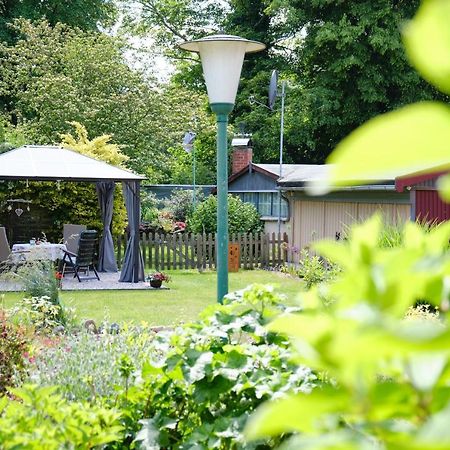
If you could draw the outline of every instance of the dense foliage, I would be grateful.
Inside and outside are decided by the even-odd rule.
[[[32,450],[46,449],[51,450],[58,450],[63,448],[92,449],[116,440],[120,437],[122,429],[118,421],[119,413],[113,409],[107,409],[97,405],[65,401],[57,392],[55,387],[38,387],[31,385],[26,385],[21,388],[10,390],[16,399],[10,400],[6,397],[0,398],[0,447],[6,450],[24,448]]]
[[[262,231],[262,224],[259,214],[254,205],[242,201],[240,198],[228,195],[228,226],[230,234],[237,233],[254,233]],[[215,233],[217,228],[217,199],[215,195],[211,195],[201,202],[197,207],[188,220],[188,226],[189,230],[195,233]]]
[[[236,125],[242,125],[246,132],[252,133],[255,146],[255,162],[276,162],[278,154],[279,110],[274,113],[265,108],[248,102],[250,95],[263,104],[267,103],[267,92],[271,70],[278,69],[283,79],[288,81],[285,124],[285,159],[290,162],[322,162],[340,140],[354,128],[370,118],[413,101],[435,98],[439,95],[433,88],[425,84],[407,62],[401,43],[400,31],[406,20],[412,17],[419,4],[419,0],[408,2],[388,0],[377,1],[361,0],[348,2],[323,0],[295,1],[234,0],[207,3],[196,0],[175,3],[169,0],[137,0],[143,6],[138,28],[150,34],[168,55],[179,61],[174,81],[180,85],[195,89],[204,89],[201,83],[201,70],[198,64],[188,63],[194,56],[177,51],[176,45],[182,41],[200,37],[208,30],[239,35],[264,42],[268,49],[261,53],[247,56],[232,122]]]
[[[144,364],[139,382],[122,394],[122,405],[127,433],[133,436],[147,448],[162,448],[181,449],[185,448],[212,449],[243,449],[266,448],[261,444],[246,444],[243,439],[242,430],[251,411],[265,399],[282,396],[285,391],[310,392],[316,378],[307,367],[295,367],[291,359],[291,353],[284,340],[264,329],[266,323],[286,309],[270,288],[255,285],[236,296],[230,296],[223,305],[218,305],[204,312],[201,320],[195,323],[157,334],[152,344],[154,351],[151,359]]]
[[[197,129],[198,139],[195,145],[199,172],[208,172],[214,154],[214,121],[206,111],[206,94],[193,93],[170,85],[161,85],[146,72],[130,68],[125,55],[131,50],[125,40],[102,33],[86,32],[57,23],[53,28],[47,21],[31,22],[17,19],[13,25],[20,38],[13,44],[0,43],[0,102],[6,128],[1,135],[17,144],[22,143],[46,144],[60,141],[60,133],[68,133],[71,129],[70,122],[76,121],[83,124],[92,136],[110,135],[129,159],[127,166],[140,173],[147,174],[152,182],[167,181],[173,172],[184,173],[175,154],[180,148],[183,136],[188,129]]]
[[[24,18],[32,20],[38,20],[44,17],[52,26],[58,23],[62,23],[85,30],[97,30],[100,25],[106,25],[114,19],[116,12],[116,8],[114,0],[79,0],[68,2],[63,2],[60,0],[22,0],[18,1],[12,0],[0,0],[0,40],[12,41],[17,36],[10,27],[11,22],[16,18]]]
[[[450,332],[446,315],[449,300],[447,284],[450,271],[448,244],[450,236],[450,223],[444,224],[427,233],[414,223],[405,224],[403,244],[396,248],[381,248],[376,245],[381,232],[381,219],[377,216],[366,223],[353,228],[348,241],[322,243],[317,246],[320,253],[343,268],[336,280],[301,296],[302,311],[275,319],[269,326],[269,330],[288,334],[295,340],[301,362],[326,373],[330,381],[329,385],[308,395],[292,395],[264,406],[255,416],[248,430],[249,436],[259,438],[292,431],[302,433],[292,438],[288,448],[298,448],[308,441],[315,448],[329,449],[339,442],[342,448],[361,448],[371,443],[383,448],[444,448],[450,443],[448,433],[438,425],[449,420],[450,392],[448,388]],[[441,310],[440,320],[424,320],[418,315],[405,321],[405,312],[418,301],[425,302]]]
[[[25,376],[25,364],[24,355],[29,348],[29,340],[24,329],[12,323],[7,317],[4,310],[0,310],[0,397],[5,394],[8,388],[15,385],[20,384]]]

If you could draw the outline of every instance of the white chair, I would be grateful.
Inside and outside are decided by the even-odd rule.
[[[12,253],[7,237],[5,227],[0,227],[0,271],[5,270],[9,270],[15,266],[22,264],[26,261],[26,254],[30,252],[26,250],[14,252]]]
[[[77,254],[78,249],[78,245],[81,233],[81,232],[86,230],[86,226],[84,225],[68,224],[64,224],[63,229],[63,242],[66,246],[67,250],[71,253]]]
[[[11,248],[10,248],[6,233],[5,227],[0,227],[0,263],[3,263],[9,261],[9,258],[11,254]]]

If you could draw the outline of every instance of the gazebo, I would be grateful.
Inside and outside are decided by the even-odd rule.
[[[140,251],[139,242],[140,207],[140,183],[145,178],[130,171],[119,168],[71,150],[58,146],[25,145],[0,155],[0,180],[12,180],[90,182],[95,183],[100,205],[103,225],[103,233],[99,251],[99,272],[116,272],[117,268],[112,236],[110,228],[113,214],[113,200],[115,183],[122,182],[124,196],[130,232],[119,281],[136,283],[144,280],[144,272],[142,256]]]

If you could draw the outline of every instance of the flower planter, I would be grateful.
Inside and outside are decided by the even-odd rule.
[[[150,286],[154,288],[160,288],[162,284],[162,280],[154,279],[152,280],[150,280]]]

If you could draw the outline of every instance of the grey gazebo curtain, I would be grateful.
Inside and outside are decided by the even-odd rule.
[[[110,181],[106,181],[104,182],[97,182],[96,186],[101,213],[102,217],[103,227],[102,239],[100,244],[98,266],[98,271],[103,272],[117,272],[118,270],[115,256],[114,247],[111,231],[111,226],[113,211],[113,206],[115,183]]]
[[[142,255],[140,251],[139,241],[140,237],[139,233],[140,217],[140,181],[123,181],[123,188],[124,198],[128,217],[129,229],[130,234],[127,246],[121,271],[121,275],[119,281],[124,282],[135,282],[144,281],[144,267]]]

